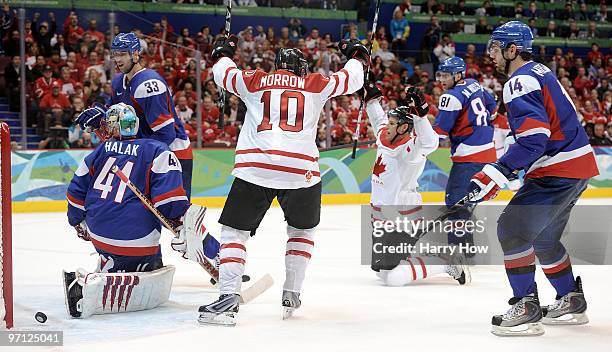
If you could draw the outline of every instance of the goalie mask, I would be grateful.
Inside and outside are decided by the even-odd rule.
[[[110,107],[106,114],[105,118],[103,122],[112,136],[118,138],[135,138],[137,135],[139,127],[139,119],[133,107],[124,103],[119,103]]]
[[[308,63],[303,54],[299,49],[289,48],[281,48],[277,52],[275,60],[275,66],[278,71],[280,69],[289,71],[293,73],[298,76],[302,77],[308,75]]]

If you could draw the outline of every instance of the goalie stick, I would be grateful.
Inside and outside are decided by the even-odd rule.
[[[154,205],[129,179],[117,165],[114,165],[111,169],[113,173],[117,175],[121,180],[162,223],[162,224],[176,236],[177,232],[173,225],[170,222]],[[247,289],[243,290],[240,295],[241,303],[247,303],[261,294],[273,285],[273,278],[268,274],[266,274]],[[202,256],[199,256],[197,262],[214,280],[219,281],[219,272],[210,261]]]
[[[218,125],[219,129],[223,130],[224,126],[224,116],[226,104],[225,100],[226,98],[226,91],[220,86],[220,99],[221,111],[219,116]],[[225,24],[225,38],[228,38],[229,36],[231,25],[231,16],[232,0],[227,0],[228,2],[226,9]]]
[[[377,25],[380,7],[380,0],[376,0],[375,12],[370,39],[368,51],[368,63],[364,81],[364,85],[369,79],[371,64],[371,58],[370,58]],[[363,93],[360,104],[357,123],[355,132],[353,136],[353,147],[351,157],[353,159],[355,159],[359,136],[360,129],[363,115],[363,110],[366,93],[365,89],[363,89]]]

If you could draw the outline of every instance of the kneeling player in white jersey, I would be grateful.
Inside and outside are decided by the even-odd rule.
[[[411,87],[407,91],[407,100],[413,103],[414,107],[401,106],[385,114],[379,100],[382,94],[372,82],[365,83],[368,117],[377,134],[377,155],[372,177],[371,207],[373,224],[397,218],[417,221],[421,217],[422,199],[417,190],[419,177],[423,171],[428,155],[437,149],[439,138],[426,117],[429,108],[424,96],[418,88]],[[402,243],[414,245],[417,241],[406,233],[396,231],[372,236],[372,268],[387,286],[402,286],[414,281],[441,274],[448,274],[462,284],[470,281],[470,275],[461,254],[454,257],[429,256],[426,258],[401,254],[382,253],[382,246],[396,246]]]
[[[238,39],[233,35],[226,40],[216,43],[211,57],[217,60],[213,68],[215,82],[243,100],[247,107],[246,118],[237,142],[235,166],[232,173],[235,177],[219,221],[222,225],[220,259],[220,297],[216,302],[200,307],[200,322],[206,324],[234,325],[239,306],[240,278],[245,269],[246,242],[255,232],[276,196],[287,220],[287,241],[285,257],[286,274],[281,302],[283,309],[283,318],[289,317],[301,304],[300,295],[307,265],[314,247],[314,231],[320,220],[321,188],[321,177],[318,164],[319,153],[315,141],[319,116],[326,101],[338,95],[351,94],[363,86],[363,65],[369,59],[367,49],[357,42],[342,42],[339,49],[349,59],[344,68],[328,77],[317,73],[309,74],[307,62],[299,49],[279,49],[275,60],[276,72],[269,74],[260,70],[241,71],[232,60]]]
[[[111,107],[104,115],[101,131],[107,139],[84,159],[76,171],[67,191],[68,205],[68,221],[76,230],[79,237],[92,243],[99,256],[98,268],[91,274],[80,268],[75,272],[64,272],[65,298],[69,315],[76,318],[85,318],[92,315],[151,309],[167,301],[170,293],[174,271],[174,266],[163,266],[159,242],[161,231],[161,221],[144,207],[140,200],[111,170],[116,164],[142,192],[150,197],[156,208],[165,216],[178,225],[184,225],[176,248],[187,257],[202,255],[205,229],[201,224],[206,208],[196,205],[190,205],[183,187],[181,163],[165,143],[151,139],[137,138],[139,120],[133,108],[127,104],[119,103]]]

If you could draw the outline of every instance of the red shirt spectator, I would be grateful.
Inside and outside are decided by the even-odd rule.
[[[70,108],[71,104],[66,94],[60,92],[60,88],[58,83],[55,83],[53,87],[52,92],[47,93],[42,99],[39,106],[42,109],[53,109],[51,110],[59,109],[61,110]]]
[[[50,93],[52,87],[54,83],[59,83],[58,80],[52,77],[52,71],[50,66],[46,65],[43,72],[43,77],[38,78],[35,82],[34,86],[35,92],[36,97],[39,99],[48,93]]]
[[[202,109],[202,123],[207,122],[211,124],[215,124],[219,120],[220,112],[219,108],[215,105],[210,97],[206,96],[203,100]]]
[[[66,41],[70,46],[75,47],[77,46],[78,42],[82,39],[85,32],[83,28],[78,25],[78,17],[75,15],[73,15],[70,20],[70,23],[65,32]]]
[[[89,22],[89,28],[86,32],[90,34],[92,40],[102,43],[104,43],[106,39],[104,33],[97,31],[97,23],[96,19],[90,19]]]

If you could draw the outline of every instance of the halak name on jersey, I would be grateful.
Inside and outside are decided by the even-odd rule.
[[[434,130],[441,136],[450,138],[451,146],[451,158],[453,162],[477,162],[481,163],[494,162],[496,158],[495,147],[493,143],[493,137],[494,129],[489,123],[491,115],[496,109],[495,98],[489,93],[474,79],[465,79],[463,84],[459,84],[448,90],[440,97],[438,106],[439,112],[434,125]]]
[[[119,255],[138,256],[157,254],[161,228],[160,222],[111,170],[116,164],[143,193],[149,197],[157,208],[168,218],[173,219],[183,215],[189,205],[182,183],[182,173],[181,166],[176,156],[164,143],[150,139],[139,139],[118,141],[111,139],[101,144],[83,160],[77,169],[67,191],[68,207],[68,221],[73,227],[85,220],[94,245],[98,249]]]
[[[166,143],[179,159],[192,159],[192,151],[189,140],[181,120],[178,116],[172,98],[172,93],[164,79],[155,71],[150,69],[142,69],[133,75],[132,79],[128,83],[126,74],[119,74],[112,80],[112,105],[121,102],[133,106],[140,120],[139,137],[151,138]]]
[[[585,130],[580,124],[575,107],[571,99],[556,77],[547,66],[533,62],[528,62],[514,72],[505,84],[503,90],[503,99],[507,109],[508,122],[516,140],[498,161],[512,170],[526,169],[526,178],[534,178],[548,176],[582,179],[587,179],[599,174],[592,147],[589,144]]]

